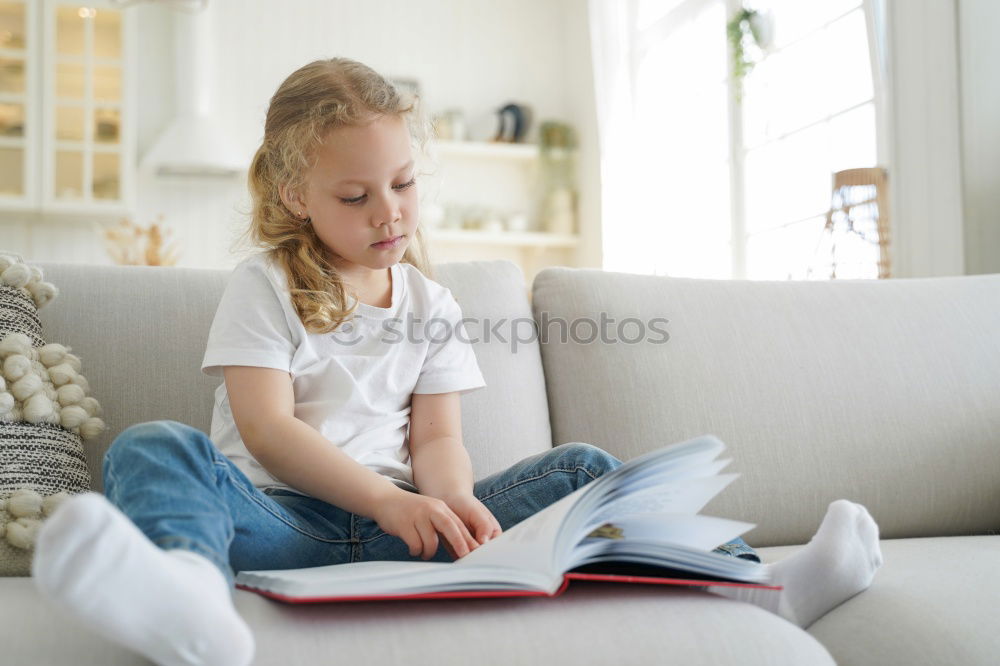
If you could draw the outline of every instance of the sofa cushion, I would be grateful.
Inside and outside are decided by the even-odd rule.
[[[336,654],[335,663],[506,666],[512,664],[675,664],[769,666],[822,666],[834,663],[822,645],[806,632],[760,608],[699,591],[667,589],[660,585],[583,584],[571,586],[557,598],[475,599],[290,605],[237,589],[236,607],[255,635],[257,664],[326,664]],[[56,615],[36,593],[28,578],[0,579],[0,636],[18,637],[6,643],[4,657],[10,664],[108,666],[140,664],[139,658],[89,632],[75,621]],[[52,627],[59,627],[59,640],[51,640]]]
[[[462,310],[467,334],[486,382],[486,388],[462,396],[463,441],[472,459],[475,478],[479,479],[507,468],[525,457],[539,453],[552,446],[547,399],[538,339],[515,343],[511,340],[533,318],[527,288],[520,266],[508,260],[439,263],[433,267],[433,278],[451,290]]]
[[[162,419],[177,420],[209,433],[217,379],[205,375],[199,370],[210,326],[230,271],[169,267],[115,266],[34,262],[61,291],[59,307],[41,310],[38,315],[49,337],[72,347],[75,353],[87,360],[88,377],[103,408],[108,430],[87,445],[88,464],[96,489],[104,491],[100,460],[115,436],[131,424]],[[551,446],[546,399],[537,341],[519,346],[516,352],[495,338],[473,346],[488,387],[463,397],[463,433],[478,479]],[[435,265],[435,280],[450,288],[463,308],[463,315],[480,321],[532,317],[522,272],[510,261],[482,261]],[[477,337],[475,322],[467,327],[470,340]]]
[[[72,347],[81,358],[87,359],[88,375],[94,394],[103,407],[107,431],[87,444],[86,451],[94,488],[103,491],[101,458],[115,436],[127,427],[138,422],[161,419],[180,420],[208,432],[213,404],[213,393],[218,381],[199,372],[200,362],[208,332],[228,271],[180,268],[49,263],[37,262],[47,279],[60,286],[60,306],[38,312],[48,337]]]
[[[885,540],[880,543],[885,562],[878,572],[871,588],[834,609],[811,626],[808,632],[822,642],[841,666],[876,664],[890,665],[939,664],[987,665],[996,663],[1000,648],[996,604],[1000,583],[1000,535],[985,536]],[[798,547],[774,547],[759,550],[764,562],[778,561]]]
[[[866,505],[886,538],[978,534],[1000,527],[1000,357],[1000,275],[830,282],[718,280],[636,275],[587,269],[546,268],[536,276],[533,293],[535,316],[569,320],[637,318],[646,324],[648,334],[640,344],[586,342],[589,332],[584,324],[562,344],[555,325],[542,348],[554,442],[581,441],[599,446],[628,459],[653,448],[708,433],[724,441],[741,477],[707,506],[704,512],[759,524],[745,539],[753,546],[804,543],[812,536],[830,501],[843,497]],[[653,318],[666,318],[667,340],[647,326]],[[623,338],[635,339],[637,324],[623,325]]]

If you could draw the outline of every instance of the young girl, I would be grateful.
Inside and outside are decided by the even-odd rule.
[[[73,497],[42,525],[32,567],[41,594],[95,631],[162,664],[248,664],[254,652],[253,636],[233,606],[234,573],[243,570],[297,568],[370,560],[454,560],[622,463],[592,444],[567,442],[475,483],[461,436],[459,394],[486,386],[470,344],[464,343],[460,308],[450,291],[431,279],[418,220],[414,138],[422,148],[428,132],[414,101],[405,99],[384,78],[358,62],[337,58],[308,64],[286,78],[270,101],[263,141],[249,170],[253,209],[250,236],[264,251],[239,263],[226,287],[210,331],[202,370],[225,379],[217,390],[210,437],[180,422],[158,421],[131,426],[115,439],[102,462],[106,496],[91,492]],[[774,582],[785,586],[777,613],[803,627],[868,586],[881,561],[877,526],[862,506],[842,500],[832,503],[816,535],[804,549],[770,567]],[[430,322],[449,322],[453,335],[429,335],[418,327],[387,337],[386,322]],[[717,551],[760,561],[739,538]],[[722,594],[765,605],[752,591],[714,588]]]

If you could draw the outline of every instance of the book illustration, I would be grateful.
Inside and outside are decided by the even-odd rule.
[[[623,539],[623,530],[609,523],[605,523],[588,534],[588,538]]]

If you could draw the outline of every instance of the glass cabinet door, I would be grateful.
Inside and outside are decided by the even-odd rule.
[[[58,0],[51,0],[48,5],[51,66],[46,87],[51,115],[48,125],[47,186],[47,199],[57,202],[97,202],[116,203],[122,200],[123,153],[121,132],[123,111],[123,24],[121,11],[105,4],[90,6]]]
[[[21,200],[27,197],[27,186],[29,133],[26,125],[30,116],[29,63],[28,52],[36,47],[29,35],[29,8],[24,0],[2,0],[0,4],[0,200]]]

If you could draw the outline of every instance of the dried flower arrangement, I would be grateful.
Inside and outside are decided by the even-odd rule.
[[[162,223],[163,219],[162,215],[147,227],[137,225],[127,218],[122,218],[117,226],[99,225],[98,232],[101,236],[108,252],[116,264],[123,265],[171,266],[177,263],[179,252],[174,245],[167,246],[166,242],[172,230],[164,227]]]

